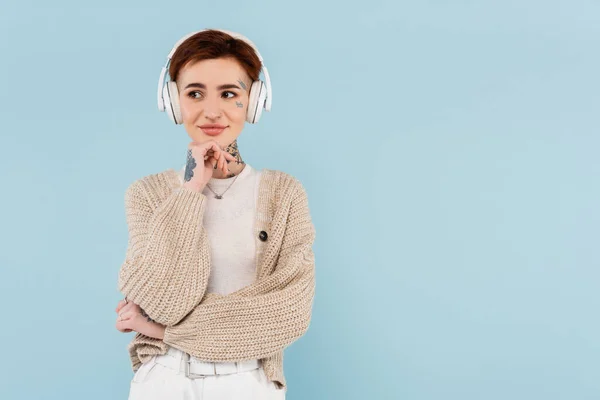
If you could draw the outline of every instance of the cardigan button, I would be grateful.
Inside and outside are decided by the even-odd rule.
[[[259,234],[259,236],[260,240],[264,242],[265,241],[266,241],[268,237],[267,232],[263,231],[262,230]]]

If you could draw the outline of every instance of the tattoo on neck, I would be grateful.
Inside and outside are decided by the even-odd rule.
[[[235,162],[239,164],[244,164],[244,162],[241,157],[239,153],[237,142],[237,140],[233,140],[235,141],[233,142],[225,148],[225,151],[230,154],[236,158]]]
[[[245,83],[240,79],[238,79],[238,81],[241,87],[245,90],[247,90],[247,87]]]
[[[187,154],[187,158],[186,167],[184,175],[184,181],[187,182],[191,180],[194,175],[193,171],[194,169],[197,165],[195,160],[193,156],[192,155],[192,150],[188,148]]]

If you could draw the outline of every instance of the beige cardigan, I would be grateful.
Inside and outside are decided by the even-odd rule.
[[[281,171],[264,169],[259,185],[254,232],[256,240],[257,271],[254,283],[226,296],[206,292],[211,263],[208,238],[202,223],[207,200],[204,194],[184,188],[176,169],[146,176],[132,183],[125,192],[125,209],[129,235],[127,250],[118,278],[118,290],[142,309],[155,321],[166,326],[163,341],[137,333],[128,347],[133,371],[156,354],[165,354],[170,345],[203,360],[228,362],[260,358],[267,377],[280,388],[287,388],[283,370],[283,350],[307,331],[310,322],[315,288],[315,266],[312,246],[315,238],[315,230],[311,219],[306,192],[299,180]]]

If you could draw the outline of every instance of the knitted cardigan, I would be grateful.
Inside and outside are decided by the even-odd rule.
[[[254,283],[228,295],[206,292],[211,263],[208,237],[202,223],[207,200],[204,194],[185,188],[176,170],[168,170],[146,176],[130,184],[125,193],[125,211],[129,234],[126,254],[118,275],[118,290],[130,300],[139,305],[150,318],[166,327],[163,340],[137,333],[127,347],[134,372],[154,355],[166,353],[170,345],[205,361],[226,362],[260,359],[267,377],[279,388],[287,388],[283,367],[283,350],[307,331],[310,322],[315,289],[315,266],[312,246],[315,238],[315,230],[311,219],[306,192],[299,179],[281,171],[264,169],[259,184],[254,231],[256,242],[257,269]]]

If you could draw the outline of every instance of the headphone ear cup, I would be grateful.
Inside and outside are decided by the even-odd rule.
[[[163,96],[165,104],[165,111],[169,117],[170,120],[177,124],[181,124],[183,120],[181,113],[179,101],[179,95],[177,87],[176,82],[172,81],[168,81],[163,88]]]
[[[264,104],[266,96],[266,89],[264,84],[261,80],[253,81],[250,91],[249,96],[249,103],[246,117],[246,121],[253,124],[257,122],[260,118]]]

